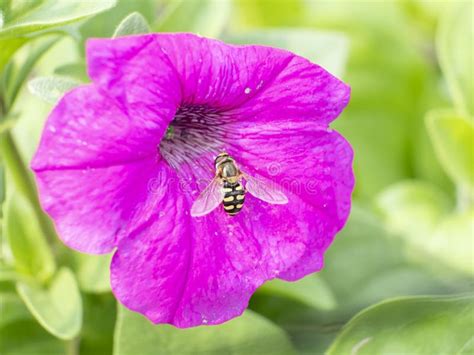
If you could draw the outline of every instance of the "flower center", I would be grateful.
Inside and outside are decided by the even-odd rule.
[[[162,139],[159,146],[160,154],[168,163],[173,168],[178,171],[184,167],[202,168],[208,171],[210,167],[208,160],[213,159],[220,151],[224,150],[224,145],[223,141],[227,133],[226,125],[224,122],[224,115],[221,111],[205,106],[182,105],[177,111],[173,120],[168,127],[166,134]]]

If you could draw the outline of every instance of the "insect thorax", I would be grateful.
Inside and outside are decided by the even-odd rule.
[[[225,193],[223,201],[224,209],[229,215],[236,215],[242,209],[245,199],[245,190],[240,182],[234,182],[224,181],[223,189]]]

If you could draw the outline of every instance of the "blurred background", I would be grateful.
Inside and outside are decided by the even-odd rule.
[[[474,301],[472,297],[474,266],[474,238],[473,2],[411,0],[387,1],[249,0],[109,0],[91,1],[69,0],[0,0],[0,202],[2,206],[0,265],[0,354],[174,354],[197,353],[236,354],[474,354]],[[49,220],[40,210],[28,164],[36,148],[46,116],[63,92],[88,80],[85,72],[84,41],[89,38],[149,32],[187,31],[233,43],[257,43],[289,49],[326,68],[353,87],[351,103],[334,125],[351,143],[355,151],[356,188],[351,218],[326,255],[325,270],[295,283],[272,281],[256,292],[245,315],[220,326],[181,330],[165,325],[153,326],[146,319],[117,305],[110,291],[108,271],[110,256],[89,256],[69,250],[59,242]]]

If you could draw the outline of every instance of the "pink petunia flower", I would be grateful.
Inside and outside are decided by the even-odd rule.
[[[143,314],[155,323],[169,323],[179,327],[221,323],[239,315],[244,311],[253,292],[266,280],[277,278],[292,281],[322,269],[324,253],[348,218],[354,181],[352,169],[352,149],[343,137],[327,127],[349,102],[350,88],[317,65],[287,51],[263,46],[235,46],[189,34],[151,34],[113,39],[92,39],[87,44],[88,71],[93,83],[76,88],[64,96],[49,116],[32,167],[36,175],[42,204],[55,223],[59,235],[69,247],[83,252],[97,254],[115,252],[111,265],[111,281],[114,294],[126,307]],[[214,158],[222,151],[228,152],[243,171],[253,176],[268,179],[282,188],[289,201],[283,205],[272,205],[248,195],[241,212],[230,218],[221,207],[202,217],[192,217],[189,210],[202,189],[214,177]]]

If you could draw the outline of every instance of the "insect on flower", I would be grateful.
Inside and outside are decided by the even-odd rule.
[[[234,159],[230,157],[227,153],[223,152],[216,157],[214,162],[216,171],[216,175],[194,203],[191,209],[191,216],[196,217],[203,216],[213,211],[222,201],[224,210],[231,216],[234,216],[241,211],[244,203],[246,190],[254,196],[263,201],[273,204],[284,204],[288,203],[288,199],[282,191],[272,184],[261,179],[257,179],[240,171]],[[245,190],[241,182],[244,177],[246,181]]]

